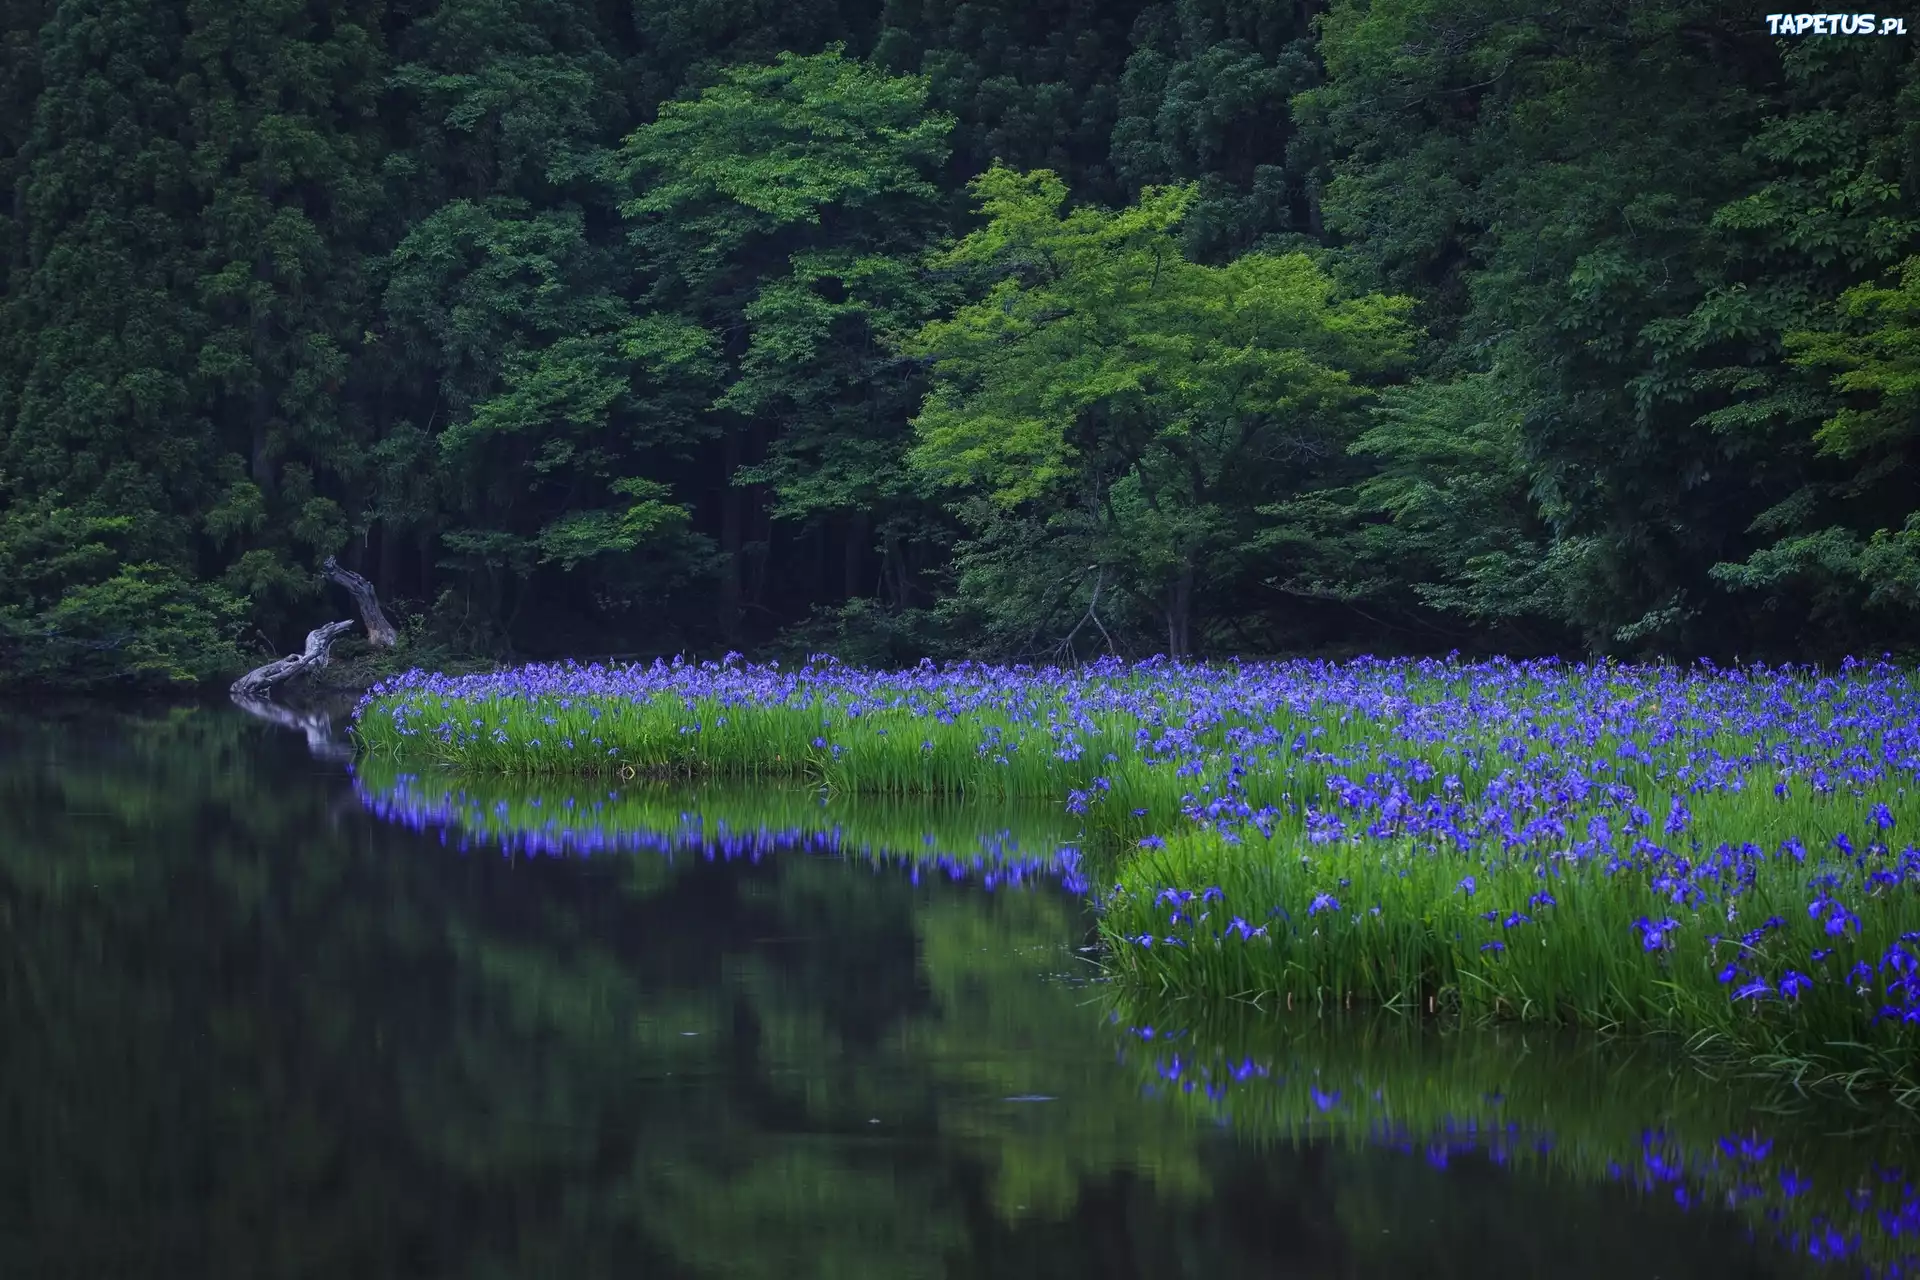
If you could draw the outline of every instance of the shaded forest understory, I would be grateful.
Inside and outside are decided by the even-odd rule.
[[[0,683],[81,687],[223,678],[349,610],[317,570],[330,554],[377,585],[415,656],[835,652],[846,659],[1473,650],[1810,659],[1914,649],[1920,581],[1920,79],[1911,38],[1773,38],[1751,6],[1695,0],[1565,6],[1516,0],[632,0],[0,0]]]

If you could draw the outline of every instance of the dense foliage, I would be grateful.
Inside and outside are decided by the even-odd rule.
[[[1910,647],[1920,600],[1920,504],[1915,483],[1920,247],[1920,77],[1911,39],[1773,38],[1751,7],[1714,0],[1608,0],[1572,8],[1513,0],[1117,0],[806,0],[785,5],[567,1],[5,0],[0,35],[0,680],[79,685],[207,679],[344,611],[315,570],[332,553],[394,601],[411,644],[482,655],[834,650],[870,662],[964,653],[1023,657],[1359,649],[1824,656]]]

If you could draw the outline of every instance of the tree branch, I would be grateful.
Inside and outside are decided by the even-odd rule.
[[[394,647],[398,641],[397,631],[385,616],[372,583],[359,574],[340,566],[332,555],[323,562],[322,571],[328,579],[345,588],[354,599],[366,631],[369,643],[376,647]]]
[[[1073,654],[1072,643],[1080,630],[1090,619],[1106,640],[1110,654],[1118,654],[1110,635],[1097,615],[1096,609],[1104,577],[1104,566],[1088,566],[1097,572],[1087,612],[1074,626],[1056,647],[1056,655],[1063,654],[1071,658]]]
[[[287,656],[257,668],[236,680],[230,688],[230,694],[237,700],[265,697],[272,688],[309,670],[325,666],[329,663],[331,644],[342,634],[351,629],[354,623],[350,620],[333,622],[309,632],[304,652]]]

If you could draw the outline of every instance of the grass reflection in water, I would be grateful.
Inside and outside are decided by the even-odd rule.
[[[1346,1148],[1393,1148],[1443,1171],[1464,1161],[1501,1167],[1524,1179],[1610,1183],[1689,1212],[1733,1213],[1755,1240],[1857,1274],[1888,1280],[1920,1273],[1920,1197],[1913,1181],[1920,1131],[1910,1114],[1881,1100],[1854,1108],[1793,1093],[1771,1077],[1716,1078],[1650,1043],[1564,1031],[1476,1026],[1446,1034],[1383,1015],[1214,1015],[1195,1023],[1193,1002],[1121,1001],[1109,1013],[1118,1041],[1116,1056],[1144,1093],[1254,1141],[1290,1146],[1330,1143]],[[1379,1224],[1350,1223],[1363,1236]]]
[[[780,850],[805,852],[905,866],[911,879],[930,873],[995,887],[1047,881],[1079,894],[1086,891],[1076,825],[1038,805],[986,806],[920,798],[833,800],[809,789],[731,786],[693,787],[644,782],[607,786],[603,780],[532,782],[444,772],[415,773],[365,760],[355,769],[355,789],[367,809],[385,821],[432,833],[462,850],[489,849],[531,857],[646,852],[664,855],[757,861]]]

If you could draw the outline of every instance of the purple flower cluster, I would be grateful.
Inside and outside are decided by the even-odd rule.
[[[1304,665],[1234,671],[1235,698],[1279,718],[1307,706],[1318,724],[1277,744],[1274,724],[1230,726],[1219,749],[1188,756],[1206,764],[1182,798],[1190,827],[1275,868],[1302,852],[1301,866],[1400,868],[1367,874],[1366,897],[1415,911],[1430,901],[1394,885],[1423,875],[1422,861],[1466,863],[1447,880],[1457,904],[1495,895],[1495,906],[1472,914],[1495,934],[1459,939],[1490,965],[1507,961],[1512,930],[1532,925],[1578,881],[1587,889],[1576,917],[1591,929],[1605,922],[1592,890],[1623,902],[1656,901],[1664,910],[1637,909],[1625,918],[1635,950],[1660,966],[1705,949],[1732,1002],[1796,1007],[1817,990],[1844,994],[1874,1022],[1920,1026],[1920,847],[1894,840],[1920,817],[1920,690],[1911,674],[1889,665],[1851,664],[1835,675],[1796,669],[1643,668],[1499,663],[1467,665],[1362,662],[1311,671],[1318,685],[1297,689]],[[1293,901],[1232,900],[1239,911],[1338,919],[1341,898],[1302,871]],[[1163,863],[1176,876],[1197,866],[1222,885],[1234,879],[1234,859],[1187,860]],[[1786,930],[1768,908],[1795,902],[1813,928]],[[1129,884],[1143,903],[1153,882]],[[1523,900],[1513,886],[1533,881]]]

